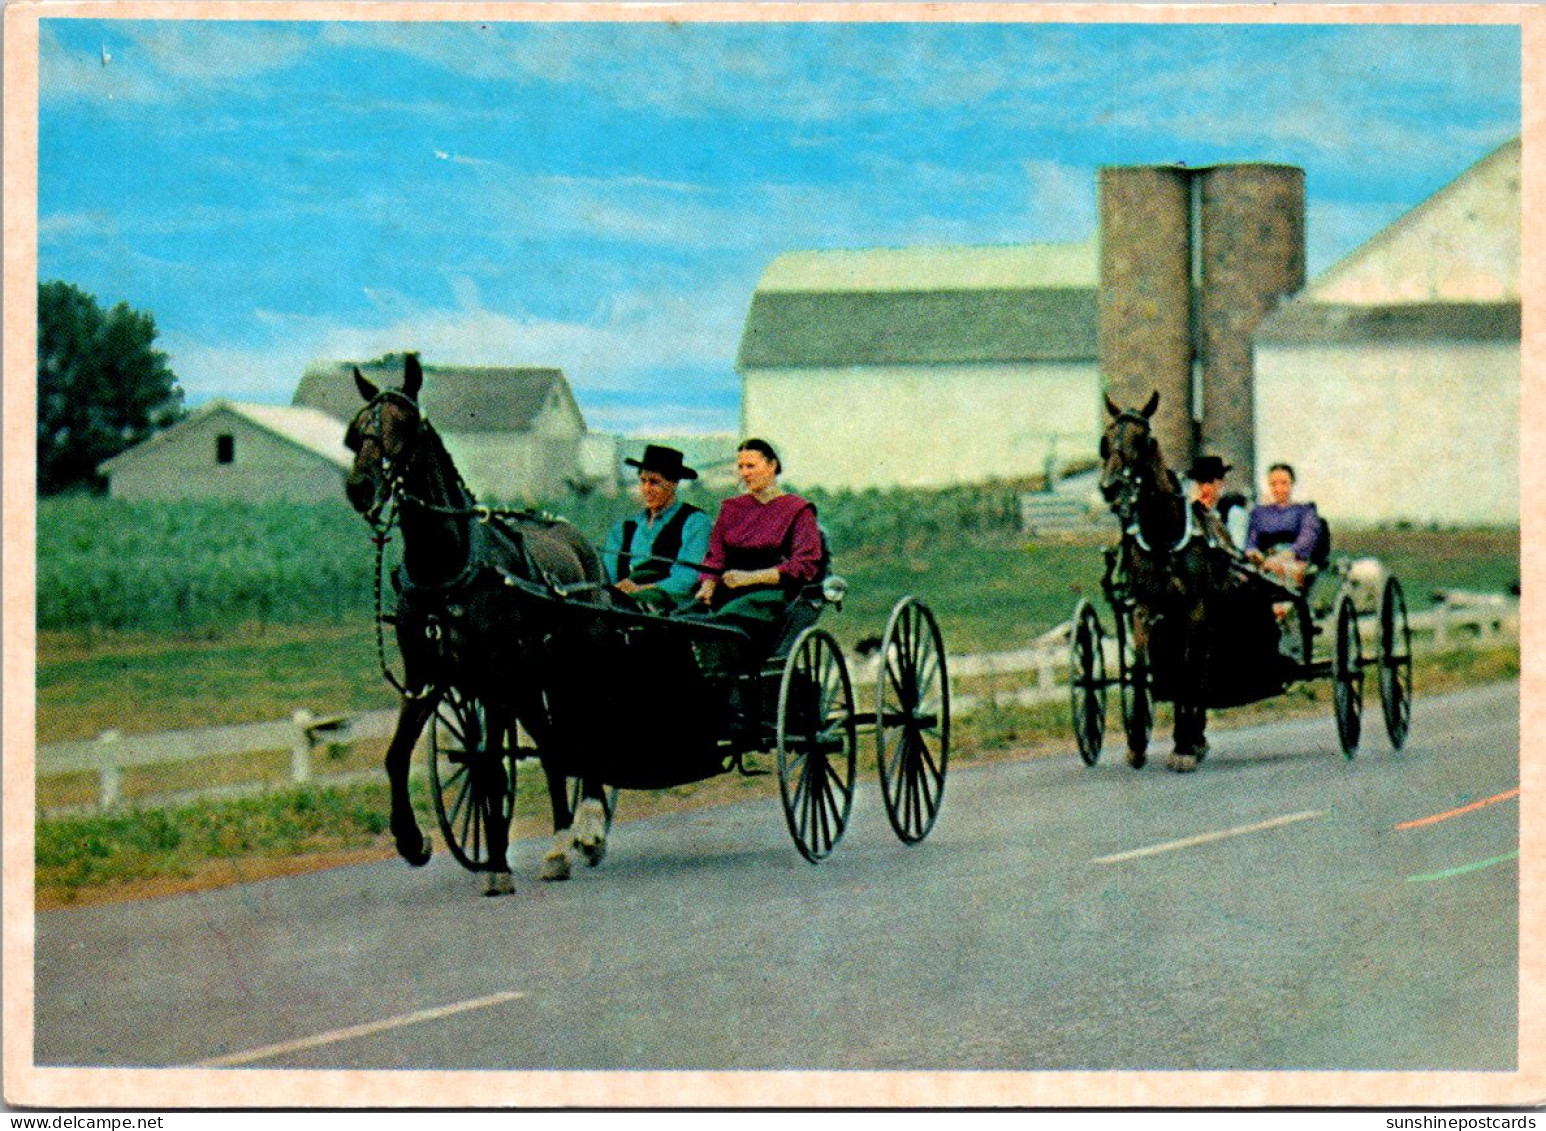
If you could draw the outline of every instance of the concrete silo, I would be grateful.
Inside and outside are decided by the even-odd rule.
[[[1155,433],[1171,466],[1185,467],[1193,444],[1191,290],[1191,189],[1188,171],[1179,167],[1102,167],[1098,177],[1100,236],[1100,278],[1098,296],[1098,351],[1107,393],[1119,407],[1140,407],[1157,389],[1161,405],[1154,418]]]
[[[1140,405],[1156,388],[1162,396],[1155,428],[1170,466],[1181,475],[1196,453],[1218,454],[1234,467],[1228,486],[1253,493],[1255,474],[1252,339],[1260,322],[1284,296],[1303,287],[1305,272],[1304,172],[1293,166],[1237,163],[1194,170],[1179,166],[1106,167],[1099,171],[1101,270],[1099,289],[1099,362],[1108,393],[1120,405]]]
[[[1304,173],[1297,167],[1261,164],[1224,165],[1198,171],[1194,196],[1199,212],[1201,270],[1196,302],[1195,344],[1200,367],[1201,392],[1199,450],[1219,455],[1234,467],[1227,486],[1251,493],[1256,482],[1253,341],[1258,325],[1283,297],[1301,289],[1305,282]]]

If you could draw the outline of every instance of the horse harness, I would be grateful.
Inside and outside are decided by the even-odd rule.
[[[495,526],[517,549],[526,571],[551,592],[566,596],[570,590],[557,584],[532,556],[521,531],[505,520],[511,519],[555,525],[565,521],[554,515],[522,508],[500,508],[477,504],[473,494],[452,464],[458,489],[473,503],[466,506],[445,506],[422,499],[407,488],[407,474],[422,444],[403,445],[395,462],[387,452],[381,418],[381,406],[391,399],[417,413],[421,425],[415,440],[434,431],[415,400],[397,389],[382,390],[366,407],[368,428],[351,425],[348,435],[354,436],[360,449],[369,440],[381,450],[381,467],[389,492],[365,517],[372,527],[376,556],[374,583],[376,642],[380,669],[385,680],[406,699],[425,699],[439,690],[433,683],[414,691],[392,673],[387,660],[383,626],[397,619],[384,613],[385,546],[391,541],[391,529],[399,523],[401,504],[406,502],[436,516],[478,520],[470,526],[467,564],[460,574],[436,586],[410,582],[400,564],[392,573],[393,589],[400,595],[412,590],[444,594],[448,598],[467,590],[491,565],[478,543],[488,543],[475,532]],[[517,585],[519,580],[506,569],[491,566],[507,585]],[[433,615],[425,628],[431,639],[437,639],[442,629]]]

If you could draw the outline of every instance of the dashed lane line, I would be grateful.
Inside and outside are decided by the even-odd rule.
[[[504,1003],[526,997],[523,992],[503,992],[483,997],[326,1032],[294,1040],[196,1062],[193,1067],[231,1067],[388,1031],[410,1025],[439,1019],[468,1011]]]
[[[1399,830],[1420,827],[1436,823],[1499,802],[1519,797],[1521,790],[1517,787],[1505,792],[1430,816],[1397,824],[1393,827]]]
[[[1431,882],[1477,871],[1517,859],[1520,855],[1519,849],[1508,853],[1429,874],[1408,876],[1406,882]]]
[[[1216,831],[1093,859],[1091,863],[1097,864],[1114,863],[1192,847],[1216,841],[1275,828],[1301,821],[1317,818],[1324,815],[1323,810],[1292,814],[1253,824]]]

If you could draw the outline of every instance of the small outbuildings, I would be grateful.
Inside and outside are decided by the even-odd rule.
[[[481,499],[492,502],[549,500],[596,486],[600,469],[587,471],[587,464],[604,462],[605,452],[598,459],[594,441],[588,442],[586,423],[562,371],[554,368],[485,367],[424,365],[424,385],[419,400],[426,417],[438,431],[468,486]],[[294,396],[295,406],[314,408],[342,421],[350,420],[364,403],[353,379],[354,362],[317,363],[306,370]],[[392,387],[401,382],[402,362],[392,359],[358,367],[377,386]]]
[[[343,482],[353,460],[343,443],[345,424],[318,409],[214,400],[197,409],[181,422],[104,462],[99,469],[108,479],[110,496],[131,501],[179,499],[229,499],[253,502],[280,500],[313,502],[326,497],[343,498]]]

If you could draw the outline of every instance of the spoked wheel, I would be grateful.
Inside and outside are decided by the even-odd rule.
[[[936,619],[925,604],[909,596],[894,607],[881,640],[877,709],[878,764],[885,804],[892,827],[903,843],[918,843],[928,834],[938,815],[945,781],[950,741],[950,704],[944,645]]]
[[[453,688],[444,695],[431,721],[429,767],[431,792],[439,825],[450,852],[465,867],[474,871],[486,871],[491,863],[489,831],[495,821],[508,831],[515,795],[516,769],[509,733],[491,735],[484,703]]]
[[[1344,755],[1348,758],[1354,757],[1360,740],[1363,699],[1363,655],[1357,610],[1350,594],[1344,592],[1337,597],[1334,607],[1335,645],[1332,673],[1334,706],[1338,733]]]
[[[831,635],[812,626],[799,635],[788,653],[779,687],[776,732],[777,765],[786,820],[797,849],[813,864],[829,855],[844,833],[852,802],[855,773],[857,735],[851,684],[842,652]]]
[[[1099,757],[1104,737],[1107,687],[1102,640],[1103,633],[1095,609],[1086,601],[1080,601],[1074,612],[1070,658],[1070,698],[1072,725],[1081,758],[1087,766],[1094,766]]]
[[[1386,579],[1380,606],[1379,689],[1386,730],[1393,749],[1402,750],[1409,732],[1412,700],[1412,662],[1411,639],[1403,591],[1397,579],[1393,576]]]
[[[1147,655],[1138,650],[1132,639],[1130,612],[1119,611],[1116,616],[1116,630],[1119,671],[1120,702],[1124,731],[1129,750],[1128,761],[1135,769],[1144,766],[1153,725],[1153,704],[1149,680]]]

